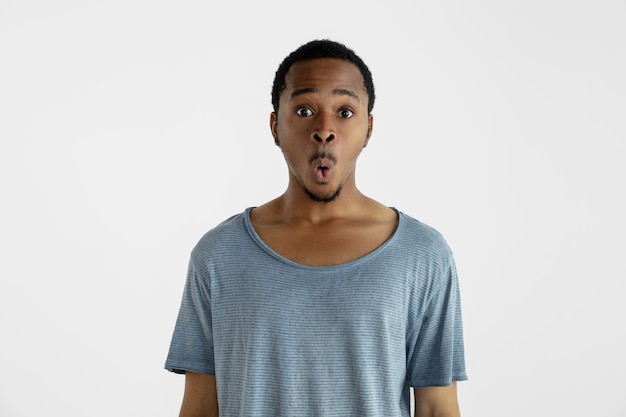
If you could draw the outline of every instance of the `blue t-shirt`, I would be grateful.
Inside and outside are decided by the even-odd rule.
[[[250,209],[227,220],[204,235],[192,251],[184,293],[165,368],[175,372],[192,371],[216,376],[220,415],[262,417],[321,416],[328,417],[363,416],[408,417],[410,412],[410,387],[444,386],[466,379],[459,288],[452,253],[442,236],[435,230],[400,212],[397,230],[387,242],[362,258],[339,265],[321,267],[305,266],[286,259],[269,248],[254,231],[249,219]]]

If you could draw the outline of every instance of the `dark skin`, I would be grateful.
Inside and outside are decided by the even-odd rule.
[[[280,255],[297,263],[313,266],[325,266],[341,264],[361,257],[373,251],[390,238],[397,226],[398,218],[393,210],[361,193],[356,186],[355,175],[356,163],[361,152],[367,146],[373,127],[373,117],[367,110],[368,98],[360,71],[351,62],[335,59],[317,59],[295,63],[287,73],[285,90],[281,93],[278,112],[270,114],[270,129],[287,162],[289,180],[285,194],[251,211],[251,222],[256,232],[267,245]],[[205,417],[218,415],[216,377],[187,372],[181,417]],[[415,417],[456,417],[460,416],[455,383],[448,387],[415,388],[414,392],[416,400]]]
[[[397,226],[397,215],[393,210],[363,195],[356,186],[355,170],[358,157],[369,141],[373,125],[373,116],[367,112],[367,94],[363,85],[363,79],[357,67],[346,61],[330,59],[299,62],[293,65],[286,77],[286,88],[281,94],[278,114],[272,113],[270,117],[270,127],[287,162],[289,181],[286,192],[276,199],[254,210],[251,216],[252,223],[260,237],[276,252],[295,262],[315,266],[335,265],[359,258],[380,246],[391,236]],[[328,165],[326,176],[320,177],[316,171],[320,165]],[[316,201],[311,194],[319,199],[332,198],[339,188],[341,192],[331,201],[327,203]],[[328,155],[329,162],[322,159],[311,161],[317,155]]]

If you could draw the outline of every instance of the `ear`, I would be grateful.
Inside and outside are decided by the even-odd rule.
[[[278,138],[277,127],[277,114],[273,111],[270,115],[270,127],[271,133],[274,138],[274,141],[277,146],[280,146]]]
[[[374,119],[372,114],[371,113],[368,117],[368,128],[366,137],[364,143],[363,148],[364,148],[368,145],[370,138],[372,134],[373,128],[373,123]]]

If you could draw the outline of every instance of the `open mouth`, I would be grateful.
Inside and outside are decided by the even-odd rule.
[[[327,183],[330,180],[336,160],[333,156],[326,153],[316,153],[310,160],[314,176],[317,182],[321,184]]]
[[[318,182],[326,182],[328,181],[330,176],[331,170],[329,167],[321,165],[315,167],[314,171],[316,178]]]

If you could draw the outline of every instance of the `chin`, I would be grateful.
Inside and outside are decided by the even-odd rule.
[[[339,186],[334,193],[322,195],[314,193],[305,187],[304,186],[304,190],[309,197],[309,198],[315,202],[322,203],[329,203],[333,201],[340,195],[343,186]]]

